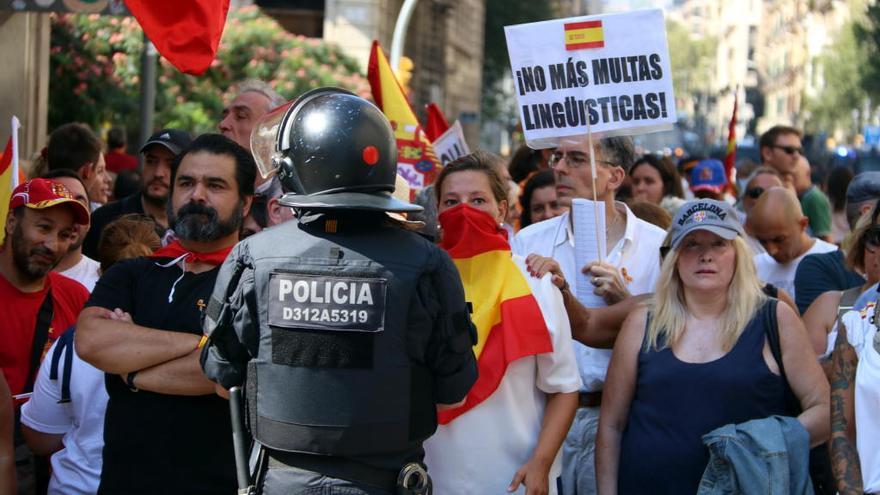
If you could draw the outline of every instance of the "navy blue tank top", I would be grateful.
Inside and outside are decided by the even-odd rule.
[[[688,363],[679,360],[668,347],[658,350],[641,351],[638,360],[637,383],[621,445],[618,485],[620,495],[641,494],[695,494],[709,458],[709,451],[702,443],[701,436],[725,424],[736,424],[777,414],[786,415],[783,378],[771,372],[762,355],[765,338],[766,315],[770,303],[761,306],[732,349],[723,357],[706,363]]]

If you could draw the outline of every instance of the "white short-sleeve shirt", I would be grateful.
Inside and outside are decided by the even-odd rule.
[[[50,349],[42,363],[35,382],[32,398],[21,407],[21,423],[34,430],[48,434],[63,435],[63,448],[51,456],[52,475],[47,493],[54,495],[84,495],[96,493],[99,486],[102,462],[104,418],[108,399],[104,381],[104,373],[78,357],[71,347],[66,350],[59,363],[58,380],[50,379],[51,363],[58,341]],[[67,359],[73,359],[70,380],[70,402],[60,404],[62,382],[61,377],[64,364]]]
[[[507,488],[517,470],[528,461],[537,445],[546,404],[546,394],[576,392],[581,385],[570,333],[570,327],[561,294],[551,281],[549,274],[539,280],[528,275],[523,258],[514,255],[514,260],[528,282],[543,314],[550,333],[553,352],[525,357],[510,363],[496,391],[484,401],[445,425],[440,425],[436,433],[424,443],[426,455],[425,462],[434,484],[434,492],[438,495],[500,495],[508,493]],[[558,453],[550,471],[550,494],[556,494],[555,480],[562,469]],[[526,490],[521,486],[517,493],[524,494]]]
[[[847,331],[847,340],[854,349],[859,359],[855,379],[855,401],[856,445],[860,460],[864,492],[869,493],[880,493],[880,417],[878,413],[880,409],[880,356],[874,342],[878,332],[876,324],[872,322],[876,308],[875,304],[870,304],[860,311],[853,310],[845,313],[842,319]]]
[[[811,254],[823,253],[835,251],[839,248],[835,245],[819,239],[815,239],[813,246],[806,252],[800,256],[784,264],[779,263],[766,252],[756,255],[754,259],[758,276],[763,282],[771,284],[780,289],[784,289],[794,300],[795,296],[795,286],[794,282],[797,266],[804,257]]]
[[[630,294],[637,295],[653,292],[660,272],[660,247],[667,233],[663,229],[637,218],[624,203],[616,202],[618,211],[626,211],[626,230],[620,241],[609,250],[606,261],[627,274],[626,284]],[[577,275],[582,267],[576,266],[570,216],[568,212],[560,216],[531,225],[520,231],[511,244],[513,252],[524,257],[532,253],[552,258],[560,264],[563,273],[571,288],[572,293],[577,294]],[[598,391],[602,390],[612,351],[608,349],[596,349],[574,341],[575,351],[585,391]]]
[[[96,261],[84,255],[83,255],[80,261],[72,267],[59,273],[80,283],[90,292],[92,292],[97,281],[100,277],[100,264]]]

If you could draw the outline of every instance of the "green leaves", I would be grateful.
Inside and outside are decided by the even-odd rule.
[[[197,133],[214,130],[222,112],[224,98],[228,98],[234,84],[244,79],[255,78],[266,81],[289,100],[310,89],[330,85],[342,86],[364,96],[369,95],[369,86],[357,61],[344,54],[339,47],[320,40],[290,34],[271,18],[262,14],[256,7],[246,7],[230,13],[216,59],[207,73],[200,77],[182,74],[161,58],[157,72],[157,105],[154,127],[177,127]],[[84,122],[96,129],[125,124],[131,137],[137,135],[140,86],[139,76],[143,34],[135,18],[89,15],[52,15],[51,64],[49,129],[70,121]]]

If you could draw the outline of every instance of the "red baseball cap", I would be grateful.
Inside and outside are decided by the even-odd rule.
[[[61,205],[69,204],[73,211],[76,223],[84,225],[89,224],[89,210],[81,203],[73,198],[69,191],[63,184],[47,179],[35,178],[18,185],[13,191],[9,205],[9,211],[22,206],[36,210],[40,210]]]

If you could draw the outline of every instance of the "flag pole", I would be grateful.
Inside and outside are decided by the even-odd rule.
[[[591,170],[592,192],[592,199],[594,202],[594,221],[596,232],[597,251],[599,258],[599,263],[603,262],[603,255],[599,238],[605,233],[601,232],[600,233],[599,224],[598,201],[596,188],[597,172],[595,157],[595,152],[593,144],[591,125],[590,124],[589,118],[587,118],[587,130],[590,162]]]
[[[11,128],[12,150],[12,160],[11,164],[12,170],[12,189],[18,186],[19,174],[19,160],[18,137],[20,127],[20,121],[14,114],[11,118]]]

